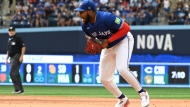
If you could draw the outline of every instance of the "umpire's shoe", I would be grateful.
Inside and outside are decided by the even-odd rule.
[[[116,103],[115,107],[128,107],[129,103],[130,103],[127,97],[125,95],[125,98],[119,99],[118,100],[117,105]]]
[[[13,92],[11,93],[13,94],[24,94],[24,91],[19,91],[21,90]]]
[[[145,90],[145,92],[141,92],[140,94],[141,100],[141,106],[144,107],[149,107],[149,105],[150,101],[148,92]]]

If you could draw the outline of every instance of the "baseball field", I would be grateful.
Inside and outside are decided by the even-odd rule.
[[[13,86],[0,86],[0,107],[114,107],[114,106],[117,101],[118,100],[103,87],[79,87],[75,86],[71,87],[65,86],[24,86],[25,92],[24,94],[14,95],[12,94],[13,88]],[[149,107],[190,107],[190,89],[188,88],[145,88],[149,92],[151,99],[151,103]],[[121,91],[125,93],[130,99],[130,103],[129,107],[140,107],[140,101],[139,96],[136,91],[132,88],[128,87],[120,87]]]

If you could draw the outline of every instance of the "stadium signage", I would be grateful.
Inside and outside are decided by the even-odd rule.
[[[144,65],[144,74],[143,72],[144,76],[144,80],[145,84],[153,84],[158,85],[156,84],[161,85],[168,83],[165,81],[167,81],[166,78],[166,66],[162,65]]]
[[[134,43],[133,54],[172,54],[185,55],[189,55],[190,53],[190,51],[187,51],[187,49],[182,47],[185,47],[189,45],[189,42],[190,36],[188,36],[188,32],[189,34],[190,32],[189,30],[169,30],[165,29],[167,30],[139,30],[131,31],[134,36]]]
[[[68,63],[68,62],[72,63],[73,61],[73,56],[71,55],[24,55],[24,61],[22,62],[27,63],[48,63],[46,62],[51,63],[64,63],[64,62]],[[6,55],[4,54],[0,54],[0,62],[5,62],[6,60]]]
[[[166,51],[173,51],[173,48],[172,41],[174,37],[175,36],[170,34],[162,35],[156,35],[148,34],[150,35],[145,36],[147,35],[137,35],[137,40],[136,45],[137,43],[136,48],[139,49],[146,49],[150,50],[155,49]]]
[[[99,66],[97,63],[83,62],[78,63],[77,62],[73,63],[24,63],[21,65],[20,72],[23,83],[28,85],[32,85],[36,84],[37,85],[72,85],[76,86],[81,85],[92,86],[96,86],[101,85],[100,82],[98,66]],[[164,86],[162,87],[174,85],[172,86],[174,87],[180,85],[180,87],[185,86],[189,87],[190,83],[189,75],[190,73],[190,68],[189,70],[190,64],[188,63],[182,63],[184,64],[178,63],[131,63],[130,66],[131,72],[139,81],[142,85],[149,86]],[[12,81],[9,76],[9,64],[5,69],[4,63],[0,63],[1,68],[2,68],[0,72],[0,81],[1,85],[6,84],[10,84]],[[124,86],[129,85],[121,76],[117,70],[115,70],[114,76],[114,80],[118,85],[122,85]]]
[[[189,75],[188,77],[189,73],[189,66],[169,66],[168,72],[169,84],[189,84]]]
[[[131,28],[131,32],[133,35],[134,39],[134,43],[133,54],[172,54],[185,55],[189,55],[190,51],[187,51],[187,48],[182,48],[189,46],[190,35],[190,27],[187,28],[189,29],[184,29],[185,26],[181,27],[177,27],[177,29],[172,29],[172,25],[170,27],[158,29],[157,28],[151,29],[151,27],[146,28],[146,29],[143,27],[139,29],[135,29]],[[59,30],[58,29],[55,31],[50,30],[48,33],[46,29],[44,33],[39,30],[39,31],[35,33],[33,32],[26,32],[24,33],[18,32],[23,38],[25,40],[28,47],[27,50],[27,54],[58,54],[56,55],[65,54],[85,54],[84,48],[86,44],[86,39],[84,36],[84,32],[80,30],[73,31],[71,29],[67,31]],[[0,53],[6,53],[6,49],[7,33],[2,33],[1,35],[0,44],[1,48],[0,49]],[[34,56],[36,57],[32,57],[24,58],[30,61],[34,61],[34,64],[37,60],[38,61],[42,63],[45,62],[51,58],[45,59],[45,57],[38,56]],[[0,54],[0,61],[2,60],[4,61],[6,57],[2,58]],[[57,59],[61,62],[63,60]],[[56,58],[52,58],[51,60],[55,59]],[[66,36],[66,35],[70,35],[71,36]],[[35,41],[35,44],[32,42]],[[72,41],[72,44],[69,42]],[[64,61],[66,60],[64,57]],[[68,57],[70,61],[70,58]],[[75,38],[77,39],[72,39]]]

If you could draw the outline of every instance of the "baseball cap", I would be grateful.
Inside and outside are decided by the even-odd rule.
[[[15,31],[15,27],[11,26],[9,28],[9,32],[11,30]]]
[[[96,11],[96,7],[93,1],[91,0],[83,0],[79,5],[79,7],[73,10],[78,11],[82,11],[91,10]]]

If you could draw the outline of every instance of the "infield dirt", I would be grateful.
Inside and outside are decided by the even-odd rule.
[[[114,107],[114,106],[117,101],[117,99],[113,98],[93,98],[75,97],[64,97],[46,96],[27,96],[15,95],[11,96],[1,95],[0,98],[0,107]],[[149,107],[190,107],[190,100],[186,100],[170,99],[151,99],[151,103]],[[140,99],[130,99],[130,105],[127,107],[140,107]]]

